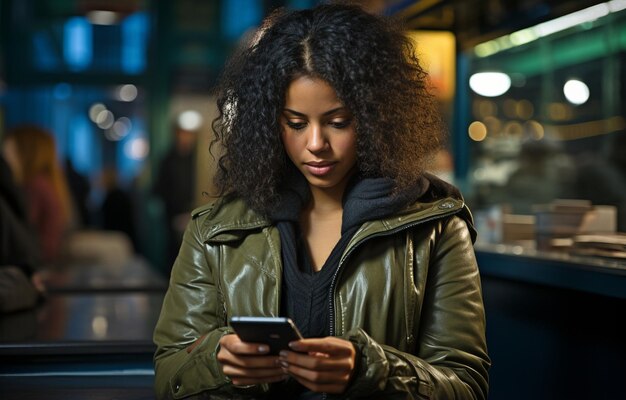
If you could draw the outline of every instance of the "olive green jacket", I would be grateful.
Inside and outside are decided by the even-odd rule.
[[[347,246],[332,284],[330,313],[332,334],[351,340],[357,351],[356,370],[348,389],[337,398],[420,399],[483,399],[487,397],[489,360],[485,337],[485,320],[479,276],[472,243],[471,215],[461,199],[445,198],[431,203],[417,203],[393,217],[364,223]],[[279,231],[270,221],[246,207],[241,200],[220,201],[196,210],[184,236],[182,247],[173,268],[169,287],[154,334],[157,350],[155,356],[155,385],[158,398],[168,398],[263,399],[270,385],[235,387],[224,375],[216,358],[220,338],[233,330],[227,326],[228,318],[235,315],[280,316],[282,267]]]

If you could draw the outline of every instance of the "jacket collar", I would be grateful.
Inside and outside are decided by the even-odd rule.
[[[372,221],[364,223],[359,230],[355,234],[352,242],[356,242],[366,237],[373,235],[389,233],[401,230],[424,223],[453,215],[457,215],[463,219],[466,223],[470,232],[473,242],[476,237],[476,232],[473,226],[473,219],[471,213],[462,199],[451,197],[445,197],[428,203],[416,202],[401,212],[393,216],[379,220]]]
[[[428,181],[419,199],[398,213],[388,217],[364,223],[355,235],[354,239],[358,240],[363,235],[378,234],[398,230],[424,222],[455,214],[459,215],[467,223],[473,242],[476,237],[472,216],[457,188],[431,174],[425,173],[421,179]],[[214,203],[201,207],[193,212],[193,218],[206,214],[208,215],[203,221],[202,229],[204,233],[205,240],[216,242],[226,242],[240,239],[252,230],[262,229],[272,225],[272,220],[248,207],[243,199],[233,196],[227,196],[219,199]]]
[[[201,228],[205,240],[213,242],[227,242],[239,240],[253,230],[259,230],[271,226],[271,220],[249,208],[241,198],[221,198],[214,203],[201,207],[193,212],[193,219],[206,215],[201,222]],[[454,197],[443,197],[430,202],[415,202],[401,212],[389,217],[364,223],[355,235],[354,240],[359,240],[364,237],[403,229],[417,224],[455,214],[459,214],[466,222],[474,239],[475,233],[471,214],[461,199]]]
[[[269,219],[249,208],[241,198],[228,196],[217,199],[214,203],[203,206],[197,209],[192,212],[192,218],[195,219],[201,216],[206,215],[201,221],[200,228],[206,241],[226,242],[238,239],[248,234],[250,230],[261,229],[270,225],[271,223]]]

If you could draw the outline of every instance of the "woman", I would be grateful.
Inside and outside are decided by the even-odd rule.
[[[457,190],[423,171],[429,158],[439,147],[441,129],[435,103],[427,89],[426,77],[403,33],[387,21],[350,6],[323,5],[311,10],[277,13],[266,20],[253,43],[230,62],[217,98],[220,115],[213,126],[223,151],[217,181],[224,194],[219,200],[194,212],[173,270],[154,338],[158,348],[155,355],[157,396],[163,398],[205,395],[216,398],[322,398],[331,393],[343,398],[486,398],[489,362],[485,342],[485,325],[479,277],[472,247],[474,235],[469,212]],[[305,337],[277,356],[267,355],[267,345],[241,342],[226,321],[236,315],[291,317]]]
[[[59,255],[63,236],[70,224],[71,218],[71,203],[68,186],[58,160],[54,138],[51,134],[39,127],[32,125],[21,125],[8,132],[4,140],[3,153],[13,172],[16,182],[22,186],[26,195],[26,200],[29,220],[36,230],[40,246],[43,261],[49,263],[54,262]]]

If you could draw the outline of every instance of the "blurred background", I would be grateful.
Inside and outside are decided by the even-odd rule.
[[[210,200],[215,159],[208,153],[216,107],[211,92],[230,53],[276,7],[303,9],[322,2],[313,0],[0,0],[0,140],[7,163],[15,169],[14,154],[37,148],[35,143],[20,145],[19,132],[39,130],[52,137],[54,154],[63,182],[58,209],[50,208],[43,215],[68,213],[56,224],[58,243],[44,239],[43,276],[48,296],[29,309],[7,312],[0,319],[0,359],[14,366],[0,368],[0,382],[9,382],[7,395],[48,393],[65,396],[100,387],[122,398],[150,398],[152,345],[150,338],[182,232],[192,209]],[[626,389],[620,377],[626,372],[625,329],[616,327],[626,304],[626,172],[626,1],[488,0],[355,0],[369,11],[401,18],[429,74],[450,131],[447,146],[437,157],[431,171],[460,187],[474,215],[479,235],[476,247],[488,316],[488,340],[493,359],[491,398],[612,398]],[[21,385],[43,371],[56,371],[27,390]],[[135,383],[121,387],[116,377],[132,369]],[[95,372],[82,382],[74,372],[89,364]],[[22,179],[27,194],[42,185]],[[26,353],[31,359],[17,362]]]
[[[303,8],[318,4],[316,0],[144,1],[53,0],[23,1],[2,0],[0,11],[2,34],[0,53],[0,135],[22,124],[35,124],[51,132],[72,194],[73,228],[101,229],[118,227],[103,210],[107,193],[116,188],[132,208],[122,230],[131,237],[134,248],[158,270],[167,273],[172,258],[167,243],[174,234],[171,218],[207,201],[214,161],[208,152],[214,108],[210,92],[228,55],[244,35],[254,29],[265,15],[276,7]],[[486,242],[530,238],[521,231],[510,232],[500,213],[532,215],[534,206],[567,197],[615,206],[615,229],[626,230],[624,174],[623,57],[624,14],[622,1],[599,3],[591,1],[404,1],[361,1],[372,12],[393,15],[403,19],[430,74],[450,126],[449,150],[433,168],[444,177],[460,186],[481,223],[494,218],[499,229],[480,236]],[[191,132],[188,151],[193,174],[178,199],[167,199],[167,190],[159,187],[161,164],[181,138],[176,132],[181,129]],[[179,210],[167,203],[176,200]]]

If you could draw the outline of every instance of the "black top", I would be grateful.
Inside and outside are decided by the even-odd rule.
[[[320,271],[315,272],[312,263],[306,244],[297,224],[286,221],[277,224],[280,233],[283,250],[283,263],[285,267],[283,272],[282,313],[293,319],[296,325],[304,337],[324,337],[330,335],[329,314],[329,290],[334,275],[338,267],[340,259],[347,245],[357,228],[355,227],[342,236],[331,252]]]

